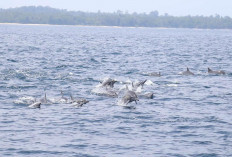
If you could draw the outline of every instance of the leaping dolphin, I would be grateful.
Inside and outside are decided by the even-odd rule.
[[[128,87],[127,90],[125,94],[119,102],[119,105],[123,106],[127,106],[128,104],[129,103],[135,101],[136,105],[138,100],[139,101],[137,94],[133,91],[129,90],[128,91]]]
[[[135,101],[136,105],[137,104],[137,100],[138,102],[139,100],[136,94],[134,96],[134,91],[133,93],[129,93],[133,91],[131,91],[127,93],[123,96],[122,101],[124,105],[126,105],[131,102]]]
[[[109,78],[106,79],[101,82],[101,85],[105,87],[109,87],[113,88],[115,83],[118,82],[116,80]]]
[[[143,86],[141,87],[143,87],[147,80],[143,80],[145,81],[140,81],[134,84],[131,84],[135,87]]]

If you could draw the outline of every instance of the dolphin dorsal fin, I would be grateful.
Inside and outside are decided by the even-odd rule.
[[[70,97],[72,101],[74,100],[72,94],[70,94]]]
[[[209,72],[213,71],[209,68],[208,67],[208,72]]]
[[[142,84],[143,85],[146,83],[147,79],[143,81]]]
[[[45,102],[46,103],[47,103],[47,99],[46,92],[44,96]]]
[[[61,89],[60,93],[61,92],[62,99],[64,96],[63,91]]]
[[[187,66],[187,71],[189,71],[189,68]]]
[[[126,85],[126,90],[129,91],[128,85]]]

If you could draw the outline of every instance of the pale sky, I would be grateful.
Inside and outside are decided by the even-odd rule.
[[[171,15],[177,16],[194,15],[202,15],[206,16],[218,14],[222,16],[228,16],[232,17],[232,0],[0,0],[0,8],[11,8],[23,6],[49,6],[54,8],[65,9],[75,11],[83,11],[96,12],[99,10],[103,12],[114,12],[120,10],[124,12],[127,11],[130,13],[134,12],[141,13],[145,12],[146,13],[156,10],[161,14],[167,13]]]

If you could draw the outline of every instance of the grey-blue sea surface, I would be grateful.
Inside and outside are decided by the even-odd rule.
[[[151,28],[86,27],[68,26],[42,26],[20,25],[0,25],[0,156],[57,157],[57,156],[112,157],[124,156],[129,157],[141,156],[152,157],[232,157],[232,151],[232,30],[171,29]],[[99,81],[107,77],[119,80],[115,85],[116,89],[124,86],[122,82],[146,79],[154,83],[150,85],[145,85],[143,90],[155,93],[153,99],[140,99],[137,104],[133,103],[136,108],[130,109],[117,105],[118,98],[113,98],[95,94],[91,91],[98,85]],[[40,109],[34,109],[28,108],[28,104],[14,102],[23,97],[42,98],[45,92],[48,98],[59,98],[61,89],[67,98],[71,94],[75,97],[86,99],[90,102],[80,107],[74,107],[69,104],[62,103],[48,104],[42,104]],[[208,66],[214,70],[224,70],[226,75],[208,75],[207,70]],[[178,73],[186,70],[187,66],[196,75],[192,76],[183,76]],[[150,72],[161,72],[161,77],[143,75]]]

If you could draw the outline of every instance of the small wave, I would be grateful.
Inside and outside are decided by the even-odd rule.
[[[27,104],[27,105],[31,104],[35,102],[35,97],[29,96],[23,96],[25,97],[21,97],[16,100],[12,101],[16,104]]]
[[[97,95],[106,96],[115,98],[119,96],[118,95],[116,91],[114,89],[102,87],[99,85],[97,85],[91,92]]]
[[[165,86],[172,87],[178,87],[178,85],[176,84],[168,84]]]
[[[26,89],[33,88],[33,89],[37,87],[38,86],[30,85],[9,85],[11,86],[6,86],[6,88],[11,89]]]
[[[147,80],[145,83],[145,85],[154,85],[154,82],[150,81],[152,80]]]

